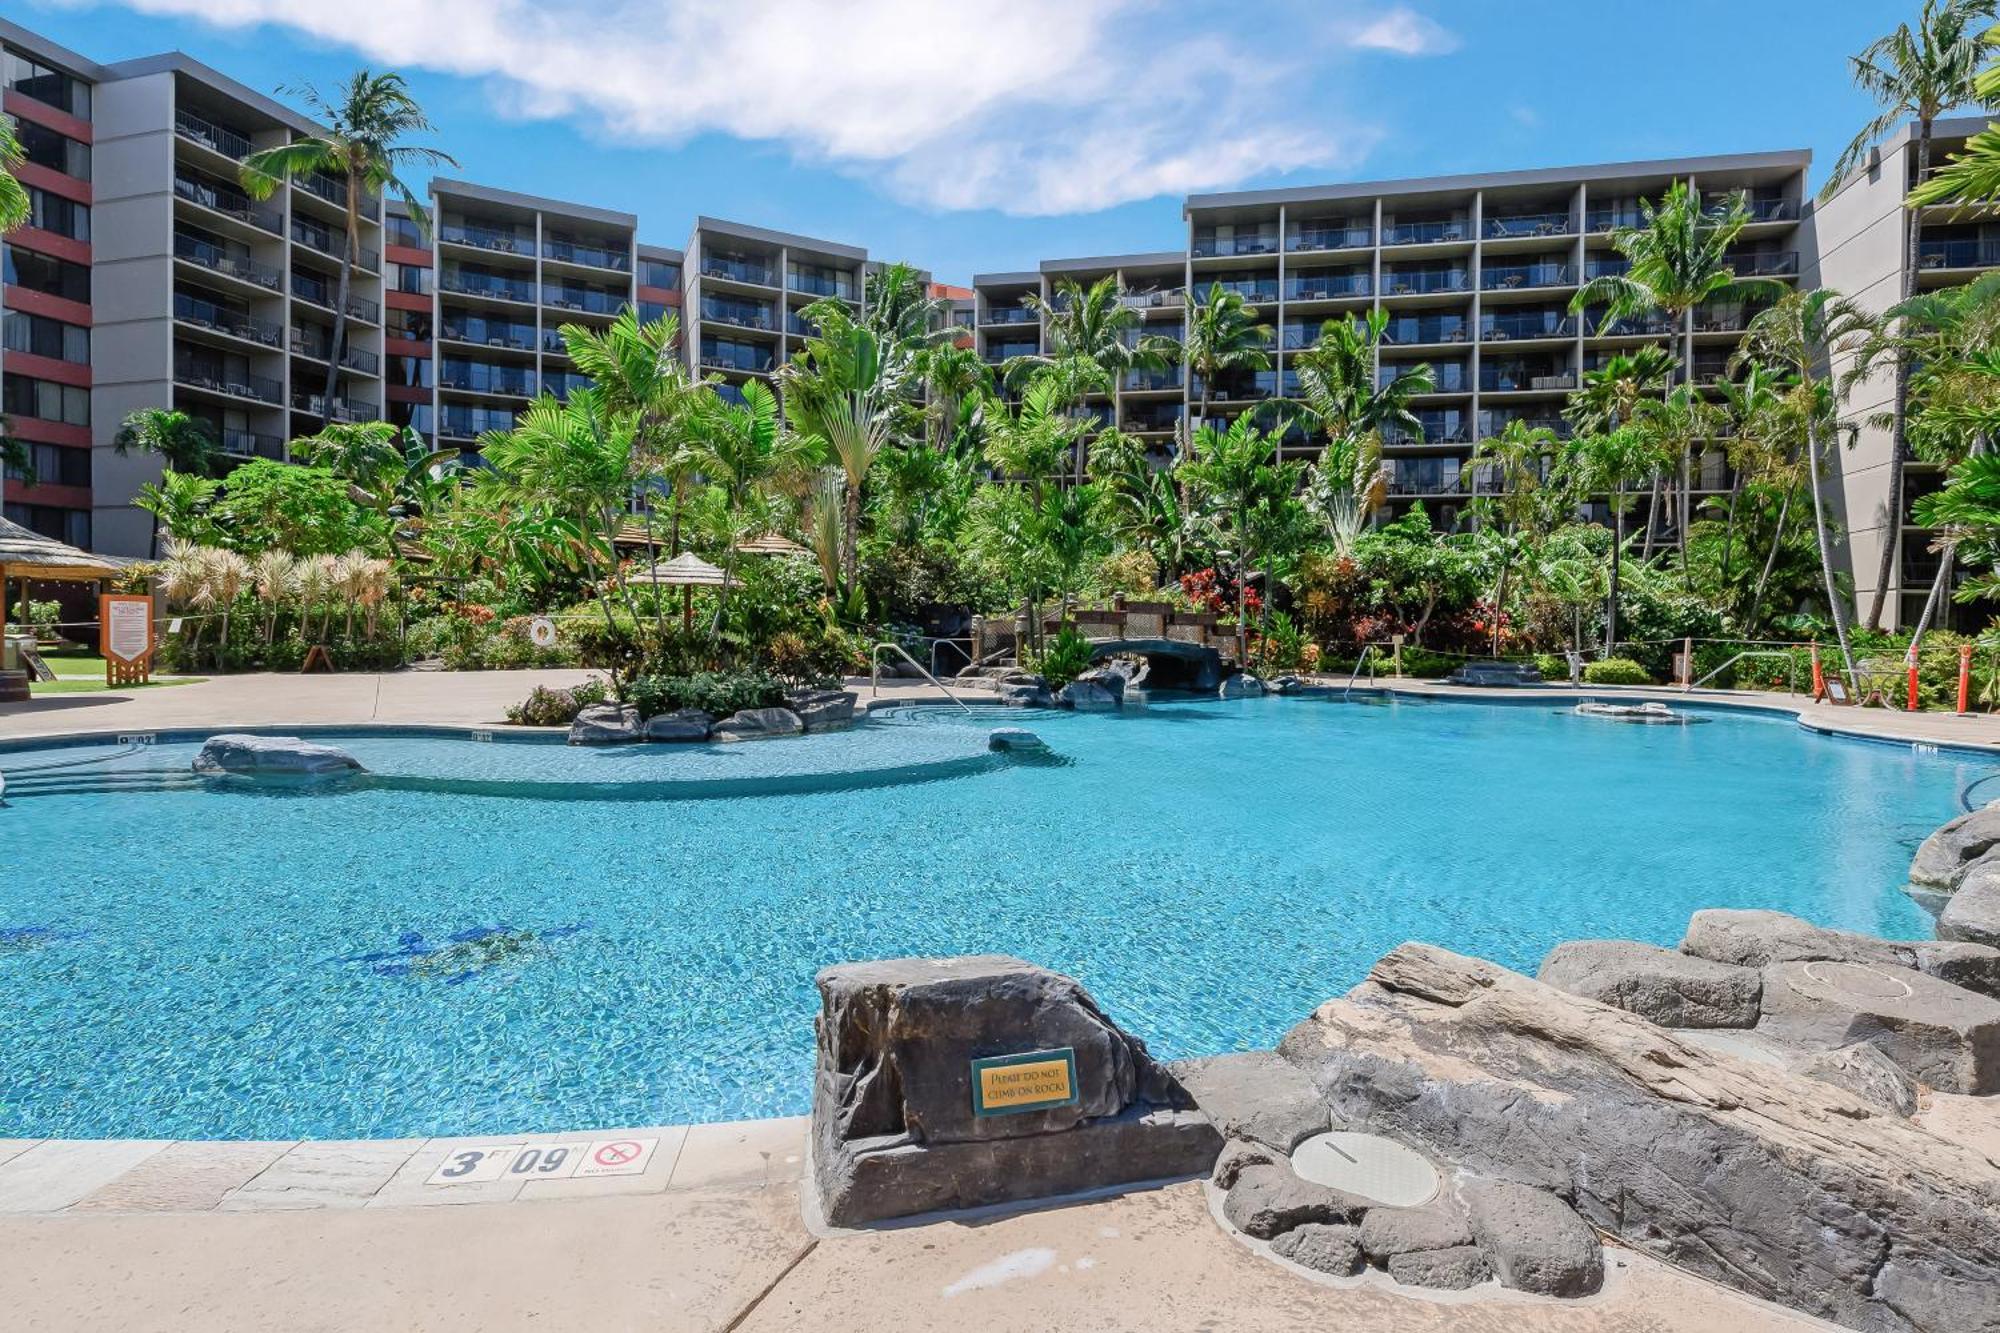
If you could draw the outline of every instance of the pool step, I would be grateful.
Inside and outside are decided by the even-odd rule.
[[[124,793],[200,789],[204,780],[190,772],[171,770],[147,770],[135,772],[112,773],[81,771],[21,774],[7,779],[4,794],[7,799],[14,800],[35,796]]]

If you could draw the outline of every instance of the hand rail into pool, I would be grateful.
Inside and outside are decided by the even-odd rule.
[[[1788,661],[1787,682],[1787,692],[1796,694],[1796,662],[1791,653],[1771,650],[1752,650],[1738,653],[1697,680],[1693,680],[1681,687],[1683,693],[1689,692],[1719,675],[1737,662],[1746,658],[1782,657]]]
[[[1343,692],[1343,701],[1351,697],[1352,688],[1362,669],[1370,660],[1375,650],[1375,645],[1371,643],[1364,646],[1364,650],[1358,659]],[[1371,671],[1371,681],[1375,678]]]
[[[875,644],[871,652],[871,695],[879,696],[879,671],[881,650],[888,649],[894,652],[943,693],[955,704],[970,714],[973,710],[934,675],[914,659],[897,643],[886,641]]]

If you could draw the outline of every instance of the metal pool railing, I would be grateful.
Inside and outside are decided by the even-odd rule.
[[[973,712],[972,708],[949,689],[930,671],[917,661],[897,643],[886,641],[875,644],[871,652],[871,695],[879,695],[880,654],[886,649],[895,653],[944,694],[951,701],[969,714]]]

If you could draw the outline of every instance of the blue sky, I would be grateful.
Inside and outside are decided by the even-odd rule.
[[[1187,192],[1797,147],[1814,150],[1817,180],[1870,110],[1848,81],[1844,58],[1915,11],[1916,0],[1272,0],[1255,6],[1187,0],[202,0],[8,0],[11,18],[106,63],[177,47],[260,91],[308,81],[328,86],[358,64],[402,69],[439,126],[438,141],[474,181],[639,213],[643,240],[680,246],[697,212],[864,245],[878,258],[908,258],[947,280],[1035,265],[1042,258],[1176,248],[1180,241],[1179,198]]]

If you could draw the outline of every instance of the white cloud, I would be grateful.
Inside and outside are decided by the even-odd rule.
[[[1353,165],[1381,135],[1373,126],[1343,114],[1312,83],[1356,48],[1412,54],[1451,39],[1436,25],[1403,9],[1280,47],[1267,32],[1250,35],[1258,49],[1191,29],[1185,10],[1146,0],[600,0],[121,0],[128,8],[234,27],[273,22],[388,65],[494,80],[495,108],[511,116],[572,118],[621,140],[673,144],[707,132],[782,145],[799,157],[875,182],[911,204],[948,209],[992,208],[1025,216],[1089,211],[1156,195],[1229,187],[1258,174]]]
[[[1431,19],[1407,9],[1398,6],[1362,26],[1352,38],[1355,46],[1368,50],[1378,50],[1406,56],[1417,56],[1443,54],[1457,49],[1459,43],[1455,35]]]

